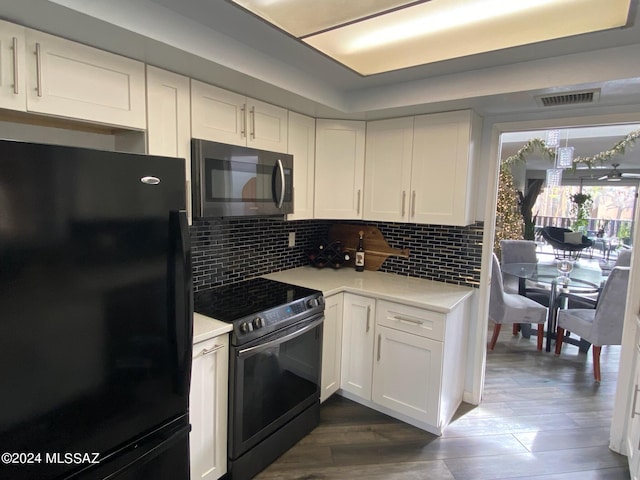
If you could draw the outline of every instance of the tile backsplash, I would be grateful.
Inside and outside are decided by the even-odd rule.
[[[479,222],[465,227],[378,222],[317,220],[289,221],[267,218],[239,218],[218,220],[194,220],[191,230],[194,287],[196,291],[308,264],[305,252],[327,237],[330,226],[336,223],[371,225],[378,227],[391,247],[411,249],[409,258],[389,257],[381,267],[381,271],[475,287],[479,285],[483,224]],[[289,232],[295,232],[295,247],[288,247]]]

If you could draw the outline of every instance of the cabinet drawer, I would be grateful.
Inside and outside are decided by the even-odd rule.
[[[410,306],[379,300],[376,309],[376,323],[379,325],[437,340],[442,341],[444,337],[445,314]]]

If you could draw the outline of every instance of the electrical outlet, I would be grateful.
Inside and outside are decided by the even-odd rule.
[[[288,241],[288,247],[294,247],[295,245],[295,232],[289,232]]]

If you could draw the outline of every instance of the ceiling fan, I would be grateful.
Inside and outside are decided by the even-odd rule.
[[[612,163],[613,170],[603,176],[598,178],[598,180],[603,180],[615,182],[616,181],[620,181],[624,178],[640,178],[640,174],[632,173],[623,173],[618,171],[617,168],[620,165],[617,163]]]

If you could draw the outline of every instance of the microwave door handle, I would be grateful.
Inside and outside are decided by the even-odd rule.
[[[280,175],[281,185],[281,189],[280,196],[277,203],[277,208],[282,208],[283,203],[285,195],[285,177],[284,168],[281,159],[277,158],[277,165]]]

